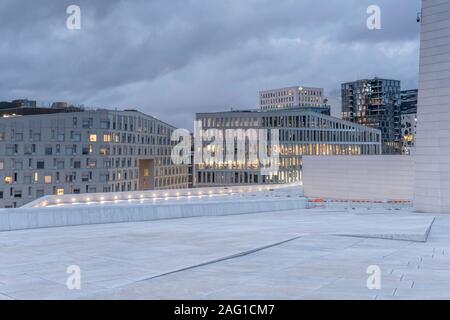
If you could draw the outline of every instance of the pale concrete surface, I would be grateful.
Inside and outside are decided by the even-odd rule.
[[[450,226],[450,216],[437,216],[433,224],[434,216],[382,209],[370,210],[360,208],[354,211],[338,209],[302,209],[289,211],[227,216],[68,227],[4,232],[0,233],[0,299],[268,299],[393,299],[450,298],[450,236],[447,231]],[[367,277],[366,270],[369,265],[378,265],[382,270],[381,290],[369,290],[366,285]],[[68,275],[65,270],[71,265],[78,265],[81,269],[81,290],[68,290],[65,285]],[[386,238],[401,234],[411,236],[415,241],[366,238],[375,234]],[[426,242],[417,241],[426,234],[432,224],[431,232]]]
[[[225,188],[170,190],[100,194],[85,194],[66,196],[47,196],[23,208],[15,209],[0,209],[0,231],[7,231],[42,228],[111,223],[147,221],[205,216],[214,216],[231,215],[306,208],[308,200],[303,197],[303,189],[301,185],[294,184],[290,185],[260,186]]]

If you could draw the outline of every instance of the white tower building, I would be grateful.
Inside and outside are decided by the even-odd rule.
[[[420,63],[419,97],[418,106],[418,122],[416,142],[416,175],[414,204],[417,211],[423,212],[450,213],[450,13],[450,0],[422,0],[422,21]]]

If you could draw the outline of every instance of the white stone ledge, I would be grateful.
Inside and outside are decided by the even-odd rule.
[[[6,209],[0,210],[0,231],[10,231],[17,230],[95,224],[102,224],[126,222],[133,222],[208,216],[219,216],[290,210],[306,208],[306,198],[292,198],[285,197],[281,199],[268,199],[225,201],[219,201],[208,203],[171,204],[125,205],[116,206],[112,205],[98,206],[50,207],[51,208]]]

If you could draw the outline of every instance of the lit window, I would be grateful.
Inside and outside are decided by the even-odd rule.
[[[103,137],[103,141],[106,142],[112,142],[112,136],[109,134],[104,134]]]
[[[38,172],[35,172],[34,175],[34,181],[36,184],[39,180],[39,176]]]
[[[52,182],[52,176],[50,175],[46,175],[44,178],[45,183],[47,184],[51,184]]]
[[[56,189],[56,194],[59,195],[64,195],[64,189],[62,188],[58,188],[60,189]]]
[[[148,177],[150,174],[149,170],[150,169],[146,168],[144,170],[144,177]]]
[[[14,179],[10,176],[6,176],[5,179],[5,183],[8,184],[12,184],[13,180]]]
[[[3,170],[4,168],[4,161],[2,160],[0,160],[0,170]]]
[[[95,134],[90,134],[89,139],[90,142],[97,142],[97,135]]]
[[[100,154],[100,155],[104,156],[108,155],[108,151],[107,148],[100,148],[99,152]]]

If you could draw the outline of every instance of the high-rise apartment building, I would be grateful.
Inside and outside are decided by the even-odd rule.
[[[402,153],[408,155],[412,155],[415,145],[415,139],[417,127],[417,112],[418,92],[417,89],[401,91],[401,117],[402,139]]]
[[[216,129],[223,131],[223,137],[227,136],[225,131],[229,129],[266,129],[270,131],[274,129],[279,129],[279,166],[275,172],[268,175],[262,174],[260,163],[246,163],[239,160],[228,162],[224,159],[218,163],[203,162],[195,165],[196,186],[202,187],[209,186],[260,184],[292,183],[301,181],[302,155],[368,155],[381,153],[381,134],[379,130],[367,127],[315,112],[298,110],[285,110],[265,111],[258,110],[254,111],[238,111],[211,113],[199,113],[196,117],[203,130]],[[223,149],[227,152],[225,143]],[[236,155],[236,149],[231,152]]]
[[[366,126],[380,129],[382,133],[383,153],[388,154],[397,154],[401,153],[402,146],[401,125],[401,113],[400,106],[401,102],[400,93],[400,81],[385,79],[376,78],[372,79],[365,79],[342,84],[342,115],[343,119]]]
[[[134,110],[117,111],[103,110],[89,111],[57,102],[52,108],[41,108],[33,106],[16,106],[0,109],[0,207],[19,207],[37,198],[51,194],[69,194],[130,191],[156,189],[184,188],[188,186],[188,167],[184,165],[174,165],[171,160],[171,151],[175,142],[171,142],[171,134],[175,128],[155,118]]]
[[[301,108],[306,111],[317,111],[322,113],[326,113],[327,106],[324,102],[324,92],[323,88],[314,88],[295,86],[296,87],[291,87],[261,91],[260,94],[260,109],[264,110],[297,109]],[[329,112],[329,106],[328,108],[328,114]]]

